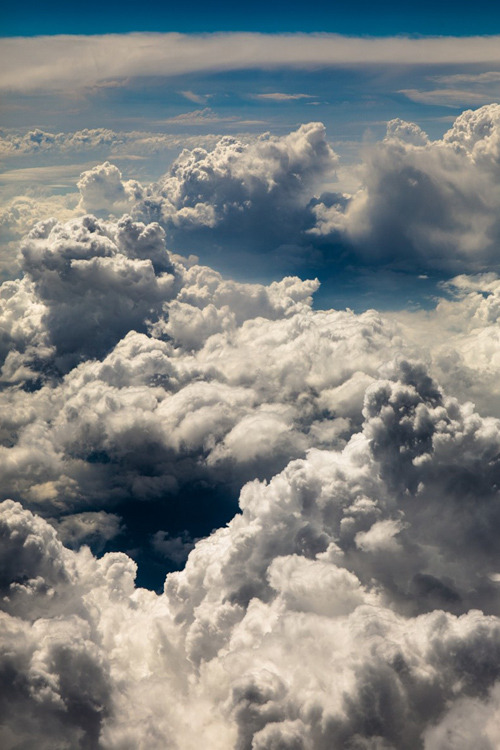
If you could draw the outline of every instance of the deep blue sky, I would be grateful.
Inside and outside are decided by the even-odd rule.
[[[250,4],[238,4],[232,1],[212,3],[200,0],[188,3],[151,2],[147,4],[114,0],[104,3],[92,0],[83,6],[62,0],[53,0],[48,4],[32,0],[19,3],[12,3],[2,11],[1,36],[30,36],[44,34],[93,34],[134,31],[160,31],[199,32],[244,30],[265,32],[324,31],[355,35],[384,35],[401,34],[450,35],[493,34],[500,32],[500,7],[491,0],[433,2],[432,0],[420,0],[416,3],[390,1],[376,2],[365,0],[353,3],[320,2],[304,4],[279,0],[270,3],[266,0],[255,0]]]

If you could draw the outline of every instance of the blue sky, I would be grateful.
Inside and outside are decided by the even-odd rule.
[[[500,12],[494,3],[483,0],[474,3],[460,2],[433,2],[426,0],[417,3],[383,2],[358,2],[354,3],[324,2],[305,5],[301,3],[254,1],[249,5],[226,2],[209,3],[197,1],[185,5],[169,2],[138,4],[134,2],[87,3],[84,12],[77,6],[60,1],[42,4],[30,0],[17,4],[11,3],[2,13],[2,35],[77,34],[123,33],[129,31],[179,31],[185,33],[221,31],[259,31],[269,33],[292,31],[310,32],[323,31],[354,35],[433,34],[453,35],[494,34],[500,32]]]

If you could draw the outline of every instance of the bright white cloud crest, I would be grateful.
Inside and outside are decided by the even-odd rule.
[[[498,338],[500,282],[494,272],[455,277],[448,285],[455,293],[430,312],[391,314],[313,309],[318,282],[290,276],[266,285],[231,281],[195,258],[169,252],[167,240],[184,227],[189,237],[193,224],[234,237],[237,217],[270,236],[272,213],[292,218],[289,233],[319,233],[356,239],[352,256],[365,253],[368,234],[379,242],[403,204],[420,208],[397,226],[428,269],[432,264],[431,243],[446,268],[494,265],[498,171],[498,108],[494,106],[462,115],[441,142],[431,141],[413,124],[394,121],[366,164],[366,187],[342,204],[313,196],[317,186],[336,162],[321,125],[312,123],[283,138],[267,137],[249,144],[226,138],[213,150],[185,151],[157,186],[132,184],[109,162],[86,171],[80,180],[81,204],[70,220],[48,219],[35,225],[21,244],[22,278],[5,282],[0,289],[2,384],[0,551],[2,699],[1,747],[134,749],[206,747],[215,750],[495,749],[500,744],[500,559],[499,554],[500,408]],[[158,525],[148,541],[153,551],[185,567],[167,576],[162,594],[135,587],[134,551],[100,553],[125,530],[121,507],[178,509],[193,485],[216,518],[217,495],[201,495],[203,488],[239,493],[239,513],[203,540]],[[475,222],[489,220],[474,249],[457,242],[466,209]],[[439,218],[422,196],[424,182],[441,201]]]

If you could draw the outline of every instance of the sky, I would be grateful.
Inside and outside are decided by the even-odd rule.
[[[321,1],[306,9],[302,4],[279,1],[271,4],[258,0],[247,6],[226,1],[209,4],[196,0],[188,6],[170,3],[151,2],[142,7],[131,1],[101,3],[89,2],[84,15],[75,7],[62,2],[51,2],[49,6],[42,7],[32,0],[21,5],[10,5],[3,14],[3,36],[34,36],[46,34],[93,34],[150,31],[197,33],[224,31],[254,31],[266,33],[295,32],[333,32],[349,35],[385,36],[403,34],[468,36],[499,33],[500,29],[500,18],[498,10],[485,0],[478,0],[472,8],[471,3],[423,0],[417,5],[399,3],[392,0],[376,3],[360,0],[354,4]]]
[[[5,12],[0,43],[0,618],[0,745],[7,750],[165,750],[362,750],[496,750],[500,745],[500,357],[500,12],[489,4],[444,3],[327,5],[253,4],[250,9],[230,4],[89,4],[85,7],[27,2]]]

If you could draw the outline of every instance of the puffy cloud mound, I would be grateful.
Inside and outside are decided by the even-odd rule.
[[[52,220],[41,223],[27,236],[21,249],[25,278],[2,285],[3,408],[6,415],[1,431],[2,496],[14,498],[53,517],[65,539],[85,539],[79,517],[72,522],[66,513],[98,513],[124,502],[150,500],[179,509],[186,500],[173,501],[180,492],[194,485],[222,489],[234,496],[247,479],[269,477],[312,447],[341,447],[361,425],[365,389],[381,376],[381,368],[401,354],[423,357],[448,390],[463,400],[479,395],[482,414],[494,407],[499,365],[496,355],[496,279],[482,279],[490,291],[486,299],[481,287],[441,304],[434,313],[415,315],[394,323],[371,310],[358,316],[349,311],[313,311],[310,301],[319,283],[290,277],[266,286],[230,281],[211,269],[169,254],[162,229],[156,224],[145,225],[126,216],[114,221],[86,217],[63,223]],[[103,537],[89,532],[95,549],[119,527],[103,523]],[[457,289],[475,282],[456,279]],[[152,532],[173,531],[159,524]],[[431,347],[427,331],[430,324],[434,333]]]
[[[500,423],[479,416],[442,393],[422,366],[401,361],[388,379],[375,382],[366,393],[363,425],[342,450],[312,450],[306,458],[293,461],[269,482],[251,482],[241,491],[241,512],[224,528],[196,544],[183,571],[168,575],[163,595],[133,588],[134,566],[124,554],[108,554],[96,561],[85,548],[75,553],[63,547],[50,526],[10,500],[0,506],[7,560],[14,550],[22,565],[7,566],[2,586],[6,651],[2,666],[14,686],[5,696],[7,720],[1,735],[7,749],[40,738],[42,748],[58,742],[79,747],[194,747],[202,736],[208,748],[389,748],[496,747],[498,740],[500,657],[499,591],[493,573],[498,570],[498,450]],[[456,719],[466,709],[467,724]]]
[[[21,249],[21,265],[25,275],[22,279],[2,285],[2,329],[4,370],[8,380],[23,377],[28,361],[44,360],[47,366],[51,361],[59,371],[66,371],[84,358],[103,355],[130,329],[145,330],[146,319],[157,317],[164,301],[173,295],[174,283],[173,269],[165,247],[163,230],[157,225],[138,224],[125,217],[112,224],[88,216],[62,224],[53,219],[38,223],[23,241]]]
[[[227,281],[210,268],[176,260],[165,249],[163,233],[157,224],[145,226],[125,217],[115,223],[87,217],[64,224],[49,221],[34,228],[23,245],[24,279],[4,285],[4,383],[23,385],[23,390],[8,388],[2,397],[9,413],[2,433],[2,494],[45,509],[51,515],[69,510],[93,511],[126,500],[169,498],[188,484],[200,481],[237,490],[247,478],[270,476],[312,446],[342,444],[360,422],[364,389],[377,373],[383,351],[389,360],[401,348],[393,327],[372,310],[358,317],[349,311],[314,312],[310,300],[319,283],[289,277],[268,286]]]
[[[139,182],[130,180],[123,183],[121,171],[108,161],[87,171],[83,172],[77,185],[81,195],[80,206],[86,211],[93,212],[99,214],[112,213],[120,215],[128,211],[136,201],[142,197],[142,189]]]
[[[337,164],[337,158],[326,140],[325,129],[321,123],[310,123],[284,137],[266,135],[249,144],[228,136],[221,139],[212,151],[199,148],[184,150],[158,184],[151,186],[143,203],[136,208],[138,217],[161,221],[174,241],[182,250],[186,243],[186,233],[205,229],[204,240],[211,239],[215,244],[238,243],[240,249],[251,247],[253,251],[268,250],[291,243],[301,242],[301,234],[311,220],[308,204],[315,189]]]
[[[356,194],[320,193],[325,182],[334,182],[338,160],[327,141],[323,124],[312,122],[285,136],[263,136],[250,142],[225,136],[210,149],[186,147],[158,183],[143,187],[133,180],[123,181],[117,167],[107,162],[83,174],[80,184],[82,206],[88,210],[119,215],[125,209],[142,222],[157,221],[165,228],[171,247],[180,252],[190,251],[195,243],[201,243],[207,258],[218,258],[230,269],[235,246],[240,255],[259,253],[262,264],[271,261],[288,269],[298,265],[339,263],[346,254],[353,262],[388,266],[402,270],[439,270],[453,273],[498,269],[500,187],[499,182],[500,105],[492,104],[461,114],[441,140],[430,140],[418,125],[397,119],[389,122],[385,139],[364,152],[360,172],[362,183]]]
[[[363,168],[363,187],[349,200],[346,208],[337,201],[321,202],[314,208],[318,223],[310,231],[312,235],[329,236],[348,243],[369,262],[390,263],[402,268],[432,268],[455,272],[498,268],[500,185],[500,105],[494,104],[461,114],[441,140],[431,141],[417,125],[396,120],[389,123],[386,138],[367,153]]]

